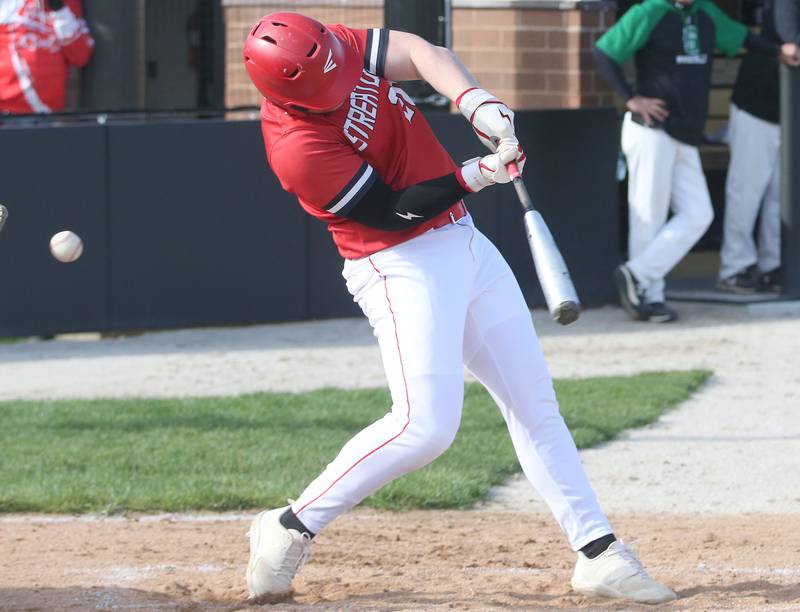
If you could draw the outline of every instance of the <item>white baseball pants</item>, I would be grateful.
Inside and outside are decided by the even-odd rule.
[[[725,279],[744,271],[755,263],[762,272],[771,271],[780,266],[780,126],[758,118],[732,104],[729,127],[730,161],[726,183],[726,201],[723,240],[721,251],[720,278]],[[754,239],[754,229],[760,211],[758,247]]]
[[[662,130],[639,125],[632,120],[630,112],[625,114],[622,131],[622,148],[627,160],[629,172],[628,200],[629,204],[629,259],[626,263],[645,290],[646,302],[664,302],[665,276],[688,252],[703,235],[713,221],[713,209],[697,148],[678,141]],[[667,220],[670,210],[673,216]]]
[[[307,528],[318,533],[332,520],[390,481],[431,462],[451,445],[459,427],[463,403],[464,365],[488,388],[503,415],[523,471],[548,504],[575,550],[612,531],[598,504],[579,459],[577,450],[560,414],[552,383],[528,310],[514,275],[494,245],[477,230],[468,215],[457,223],[429,231],[413,239],[363,259],[346,261],[344,271],[347,287],[368,318],[378,339],[393,403],[391,412],[356,434],[291,507]]]

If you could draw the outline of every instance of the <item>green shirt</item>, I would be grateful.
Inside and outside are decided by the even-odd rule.
[[[619,65],[635,57],[637,95],[664,99],[671,114],[662,126],[671,136],[688,144],[696,145],[702,142],[702,135],[708,112],[708,99],[714,50],[718,49],[729,56],[734,56],[742,47],[748,31],[745,26],[731,19],[710,0],[698,0],[682,9],[667,0],[646,0],[632,8],[598,40],[597,47]]]

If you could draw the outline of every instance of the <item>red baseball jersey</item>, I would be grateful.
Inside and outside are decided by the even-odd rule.
[[[297,196],[299,203],[308,213],[326,222],[341,255],[350,259],[360,258],[410,239],[445,221],[461,202],[421,225],[403,231],[385,231],[371,228],[342,216],[372,184],[376,176],[393,189],[397,190],[454,172],[458,167],[436,137],[420,111],[404,91],[382,76],[389,34],[387,29],[354,30],[341,25],[329,25],[329,30],[355,50],[365,63],[361,78],[341,107],[331,113],[309,114],[283,108],[264,99],[261,107],[262,129],[269,163],[285,190]]]
[[[81,0],[64,0],[65,6],[57,12],[44,10],[43,0],[0,0],[0,112],[15,113],[39,113],[56,112],[62,110],[65,104],[68,69],[69,65],[82,66],[87,63],[91,55],[94,43],[82,14]]]

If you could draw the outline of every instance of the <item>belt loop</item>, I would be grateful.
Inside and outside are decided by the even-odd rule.
[[[449,218],[450,216],[451,223],[455,224],[456,222],[456,220],[453,212],[451,210],[449,213]]]

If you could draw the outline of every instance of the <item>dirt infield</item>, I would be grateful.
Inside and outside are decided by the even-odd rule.
[[[303,609],[313,604],[314,610],[487,610],[496,608],[535,609],[646,609],[605,600],[589,600],[570,592],[569,583],[574,557],[549,516],[483,512],[415,512],[399,514],[357,511],[339,519],[315,541],[311,560],[300,574],[293,598],[264,609]],[[214,518],[67,519],[5,518],[0,524],[0,549],[11,552],[0,560],[0,610],[83,610],[88,609],[229,610],[248,609],[243,575],[247,560],[247,517],[224,515]],[[615,517],[615,529],[625,537],[632,538],[652,574],[675,587],[681,598],[662,609],[800,610],[800,516],[716,517],[653,515],[635,518]]]
[[[651,573],[676,589],[681,598],[663,609],[800,610],[800,470],[796,469],[800,436],[799,303],[751,309],[681,304],[682,321],[659,327],[631,324],[618,308],[588,311],[577,325],[561,329],[540,316],[538,327],[551,370],[556,377],[587,376],[699,367],[715,371],[711,381],[693,398],[649,427],[634,431],[609,444],[582,452],[581,457],[618,534],[634,543]],[[639,609],[630,605],[588,600],[570,593],[569,584],[574,555],[524,478],[513,478],[482,508],[465,512],[416,512],[397,514],[358,510],[339,519],[315,541],[312,560],[300,574],[293,599],[264,609],[362,610]],[[119,339],[74,338],[0,346],[0,399],[105,396],[213,395],[266,390],[303,390],[325,385],[361,387],[385,384],[374,340],[365,321],[353,320],[222,330],[190,330]],[[247,604],[244,579],[248,544],[245,537],[250,515],[115,518],[71,517],[0,517],[0,610],[215,610],[254,609]]]

